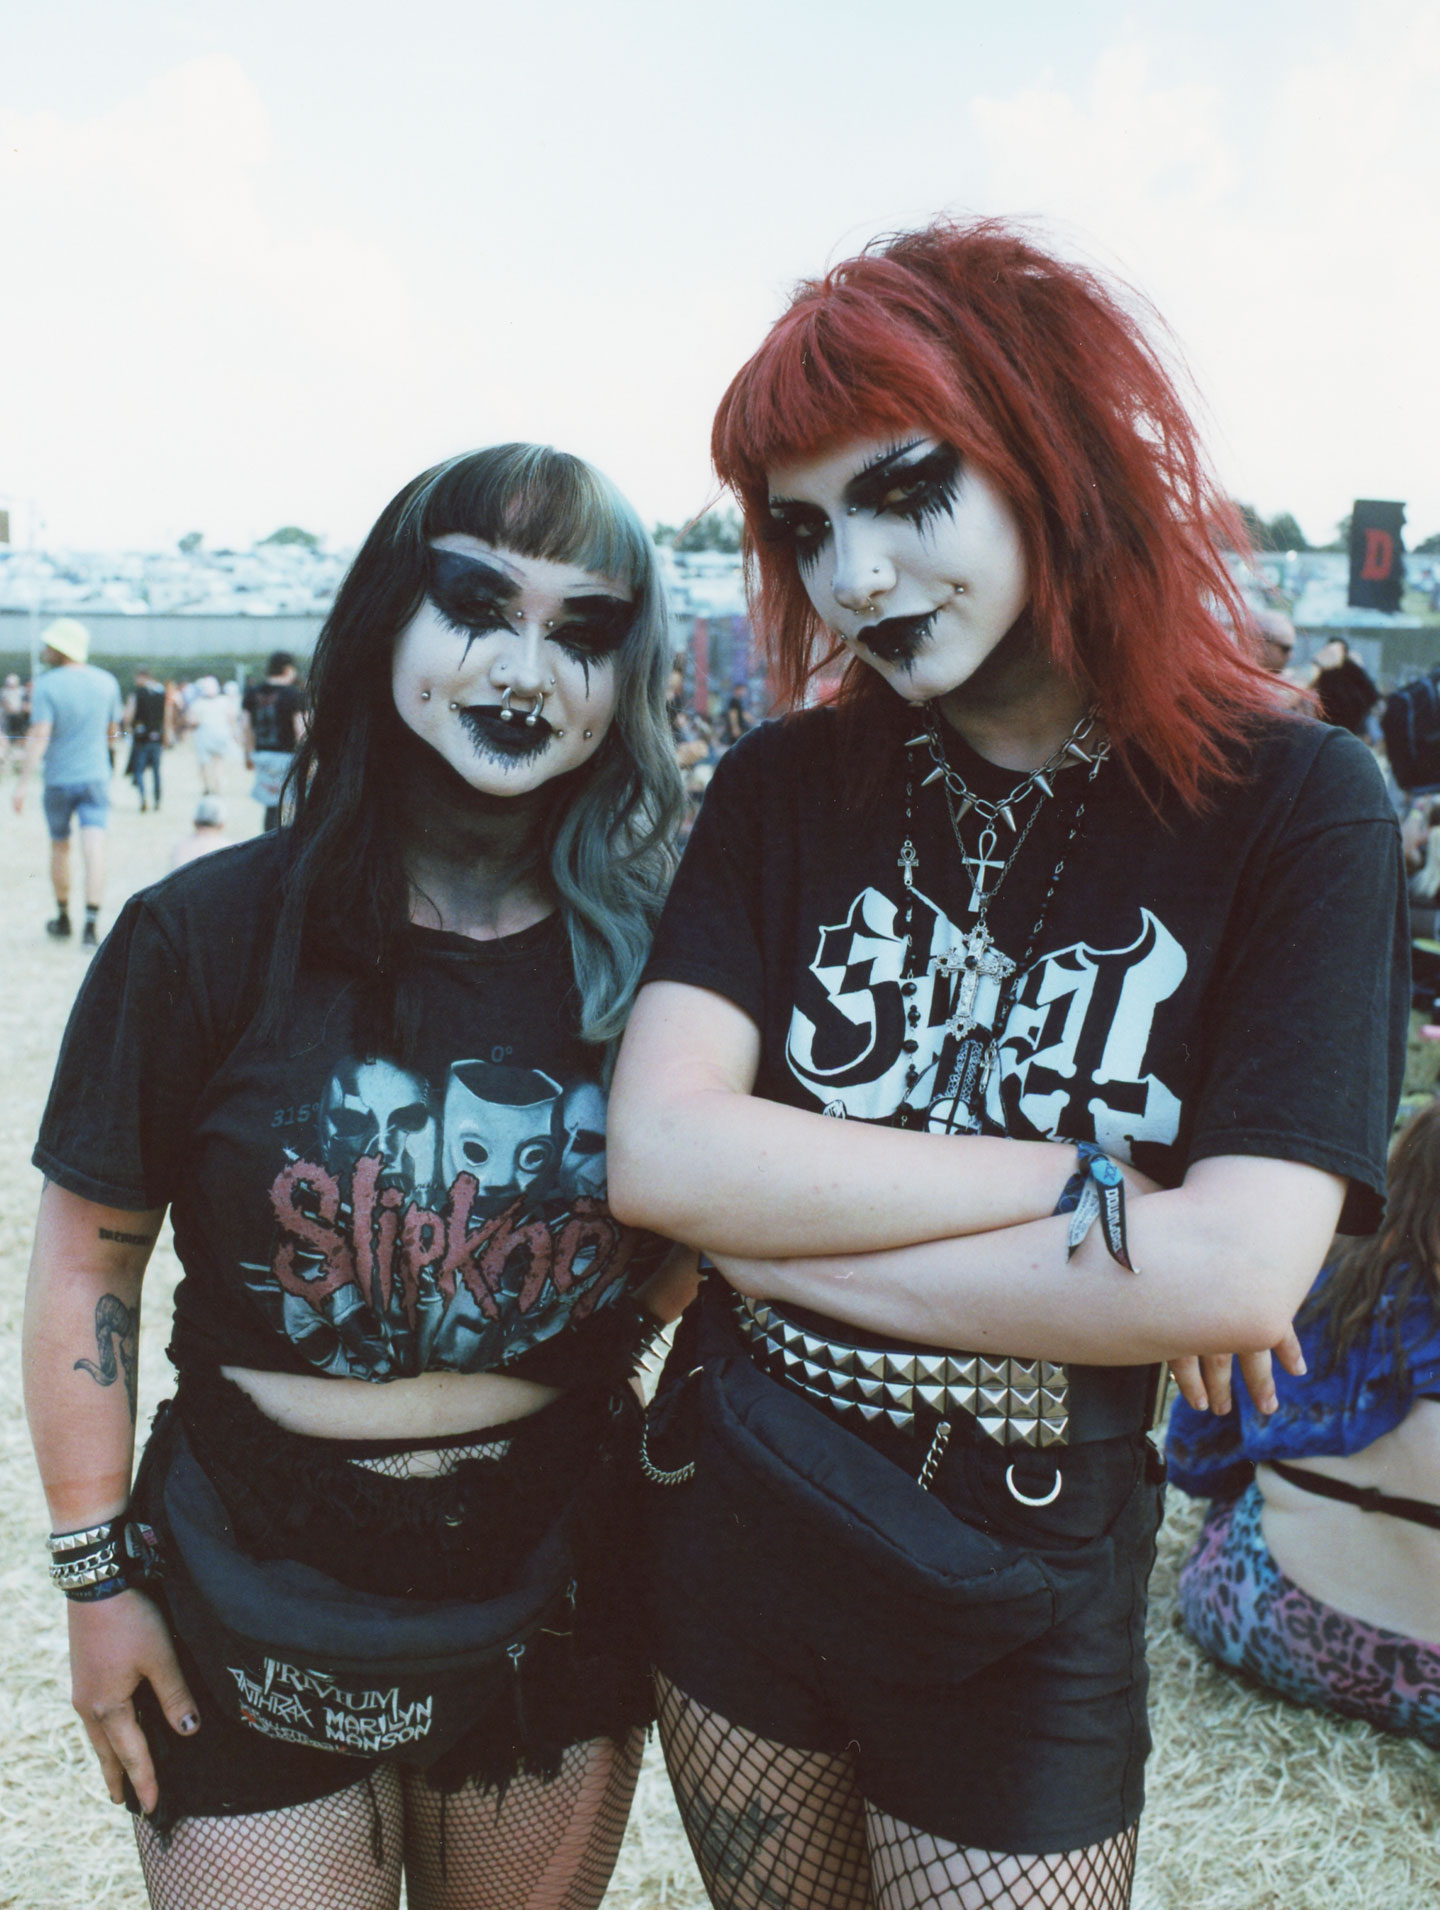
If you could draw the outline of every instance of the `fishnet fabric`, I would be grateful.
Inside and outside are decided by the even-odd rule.
[[[322,1799],[277,1811],[244,1816],[184,1818],[172,1830],[167,1848],[145,1818],[135,1818],[137,1842],[152,1910],[301,1910],[302,1906],[339,1910],[397,1910],[403,1847],[403,1806],[399,1776],[391,1767],[381,1766],[368,1781]]]
[[[959,1910],[1128,1910],[1139,1827],[1089,1849],[1054,1855],[1019,1855],[960,1848],[863,1804],[850,1759],[781,1745],[732,1724],[659,1678],[659,1732],[683,1822],[712,1905],[727,1910],[915,1910],[941,1903]]]
[[[567,1749],[555,1779],[516,1777],[502,1794],[471,1784],[452,1794],[433,1791],[421,1775],[381,1764],[368,1781],[311,1803],[249,1816],[186,1818],[175,1825],[167,1848],[144,1817],[134,1821],[151,1910],[397,1910],[403,1866],[409,1910],[593,1910],[605,1894],[620,1846],[640,1766],[644,1734],[637,1729],[621,1745],[604,1738]]]
[[[421,1777],[409,1774],[404,1778],[407,1910],[573,1910],[595,1910],[605,1893],[618,1855],[640,1767],[645,1732],[637,1729],[621,1744],[601,1738],[566,1750],[556,1778],[516,1777],[500,1796],[472,1784],[451,1795],[434,1792]]]
[[[1049,1855],[1019,1855],[960,1848],[872,1810],[868,1820],[870,1858],[877,1910],[918,1910],[941,1901],[960,1910],[1124,1910],[1130,1904],[1138,1836],[1138,1825],[1102,1843],[1074,1852]]]
[[[849,1759],[784,1746],[736,1727],[659,1678],[659,1733],[682,1820],[711,1902],[721,1910],[866,1910],[872,1903],[862,1804]]]
[[[349,1464],[362,1470],[391,1479],[437,1478],[450,1476],[462,1462],[473,1460],[500,1460],[510,1451],[511,1441],[506,1438],[440,1449],[426,1449],[349,1459]]]

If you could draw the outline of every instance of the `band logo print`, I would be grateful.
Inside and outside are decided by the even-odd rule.
[[[340,1063],[313,1109],[315,1143],[303,1152],[290,1147],[269,1191],[275,1240],[267,1263],[241,1263],[246,1289],[271,1324],[317,1369],[334,1375],[376,1379],[429,1370],[484,1370],[542,1341],[615,1296],[639,1236],[612,1218],[605,1203],[604,1093],[593,1080],[564,1086],[541,1071],[473,1059],[452,1064],[438,1095],[423,1077],[384,1060],[350,1059]]]
[[[999,1042],[999,1065],[985,1074],[983,1063],[1013,960],[999,951],[993,973],[979,975],[970,1035],[959,1043],[947,1033],[963,983],[957,953],[965,934],[917,889],[912,924],[925,961],[917,963],[919,1023],[907,1031],[901,984],[905,953],[899,904],[871,886],[857,895],[843,921],[822,927],[790,1024],[785,1057],[792,1074],[835,1117],[885,1121],[904,1104],[924,1114],[929,1129],[951,1132],[988,1126],[991,1131],[1092,1140],[1127,1159],[1135,1142],[1172,1143],[1178,1133],[1180,1106],[1173,1090],[1146,1066],[1157,1009],[1177,991],[1189,967],[1182,946],[1152,911],[1141,909],[1139,930],[1128,944],[1104,950],[1083,942],[1041,955],[1018,982]],[[905,1080],[911,1066],[920,1076],[906,1097]],[[918,1043],[912,1054],[902,1048],[907,1034]],[[983,1121],[977,1105],[983,1082]]]
[[[261,1679],[241,1667],[227,1667],[238,1688],[241,1722],[269,1737],[309,1745],[320,1744],[358,1755],[379,1755],[425,1738],[433,1725],[433,1698],[426,1697],[402,1706],[398,1687],[350,1689],[339,1684],[331,1674],[266,1657]]]

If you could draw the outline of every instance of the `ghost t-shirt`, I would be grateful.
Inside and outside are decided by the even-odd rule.
[[[518,934],[486,942],[413,927],[403,955],[421,1006],[415,1051],[403,1061],[364,1052],[356,1038],[352,978],[323,968],[302,970],[281,1032],[262,1032],[253,1015],[285,847],[274,834],[193,863],[128,903],[95,960],[71,1017],[34,1158],[47,1177],[82,1198],[132,1211],[169,1206],[185,1277],[176,1293],[176,1363],[224,1364],[382,1380],[433,1370],[474,1372],[514,1363],[612,1302],[653,1263],[660,1243],[615,1221],[606,1204],[605,1107],[597,1050],[581,1042],[568,940],[556,915]]]
[[[645,979],[687,982],[733,1000],[762,1032],[756,1095],[829,1115],[947,1132],[1093,1141],[1166,1185],[1178,1184],[1192,1160],[1222,1154],[1261,1155],[1311,1164],[1348,1180],[1342,1227],[1368,1233],[1382,1213],[1386,1149],[1399,1087],[1409,995],[1408,938],[1396,823],[1370,753],[1353,737],[1302,718],[1259,721],[1228,781],[1197,815],[1157,784],[1148,793],[1115,758],[1058,772],[1052,799],[1027,802],[986,839],[975,815],[953,821],[917,715],[897,702],[861,740],[885,765],[874,787],[859,789],[848,755],[856,733],[835,709],[817,709],[752,731],[725,756],[710,787],[657,933]],[[947,732],[948,754],[970,790],[997,804],[1023,779],[984,760]]]

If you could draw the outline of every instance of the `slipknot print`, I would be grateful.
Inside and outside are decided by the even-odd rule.
[[[297,1114],[316,1133],[313,1149],[286,1148],[269,1191],[275,1234],[268,1264],[242,1263],[245,1288],[266,1319],[314,1368],[336,1376],[381,1379],[431,1370],[482,1371],[514,1358],[615,1297],[640,1235],[613,1219],[605,1203],[604,1093],[593,1080],[565,1087],[541,1071],[470,1059],[452,1064],[440,1092],[423,1077],[384,1060],[351,1058],[338,1065],[318,1101]]]

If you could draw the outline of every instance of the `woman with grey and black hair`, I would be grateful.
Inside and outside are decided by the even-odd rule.
[[[652,546],[635,514],[603,476],[550,448],[512,444],[455,459],[417,478],[386,507],[342,585],[311,670],[313,720],[296,762],[293,826],[200,860],[132,900],[91,970],[67,1034],[35,1158],[45,1174],[31,1294],[27,1393],[54,1524],[52,1575],[70,1597],[74,1697],[114,1798],[130,1803],[154,1905],[395,1906],[403,1872],[412,1909],[495,1901],[525,1906],[598,1904],[618,1849],[651,1702],[627,1543],[636,1407],[627,1379],[639,1348],[689,1291],[685,1258],[614,1220],[605,1201],[605,1100],[610,1069],[666,882],[680,793],[663,701],[671,648]],[[130,1490],[141,1276],[168,1206],[184,1271],[171,1352],[180,1376]]]

